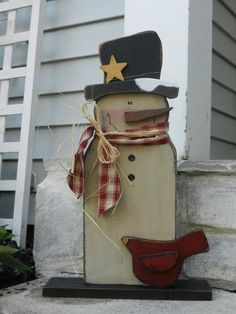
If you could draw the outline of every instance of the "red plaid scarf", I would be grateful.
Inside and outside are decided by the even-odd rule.
[[[115,208],[118,204],[122,194],[122,189],[119,169],[117,162],[107,163],[103,163],[99,161],[98,186],[98,208],[99,216],[101,215],[110,208]],[[104,133],[104,135],[109,142],[114,145],[157,145],[169,143],[169,137],[167,133],[168,129],[168,122],[164,122],[153,125],[145,126],[138,129],[126,130],[129,132],[134,132],[133,136],[128,138],[122,135],[117,134],[115,135],[111,135]],[[74,167],[69,173],[67,179],[69,187],[75,194],[77,198],[78,198],[84,194],[84,152],[89,146],[91,142],[88,144],[90,139],[95,136],[96,132],[94,126],[89,126],[83,133],[81,137],[78,150],[74,158]],[[156,130],[160,130],[160,135],[149,137],[139,137],[135,136],[135,131],[149,131]]]

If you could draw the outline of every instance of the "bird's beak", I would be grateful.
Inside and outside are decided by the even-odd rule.
[[[127,236],[123,236],[121,239],[122,243],[123,242],[126,246],[129,240]]]

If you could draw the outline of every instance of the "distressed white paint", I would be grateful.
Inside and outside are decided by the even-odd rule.
[[[211,52],[211,24],[212,4],[211,0],[202,0],[198,1],[188,0],[175,1],[169,0],[148,0],[144,1],[126,0],[125,5],[125,35],[129,35],[140,31],[151,30],[155,30],[161,38],[163,46],[163,65],[161,79],[169,81],[176,81],[180,88],[178,98],[169,101],[171,106],[175,107],[170,116],[170,134],[177,149],[178,159],[205,159],[209,158],[210,122],[210,102]]]
[[[144,78],[138,78],[140,79],[135,79],[135,82],[138,87],[142,90],[145,91],[150,92],[152,91],[159,86],[172,87],[178,87],[176,83],[174,83],[163,81],[158,79]]]

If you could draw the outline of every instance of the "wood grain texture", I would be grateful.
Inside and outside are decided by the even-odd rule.
[[[170,287],[176,282],[180,273],[184,260],[189,256],[200,253],[208,252],[209,248],[208,242],[203,230],[197,229],[173,241],[155,241],[126,236],[124,238],[128,238],[128,242],[125,244],[132,256],[133,266],[133,271],[136,277],[142,282],[150,286],[165,287]]]
[[[85,168],[86,189],[85,194],[85,210],[99,226],[103,231],[119,248],[115,247],[112,243],[108,241],[89,218],[85,214],[85,280],[89,283],[105,283],[140,284],[133,274],[131,256],[120,240],[122,236],[126,234],[153,239],[167,240],[175,238],[175,153],[171,144],[144,146],[145,145],[129,146],[119,146],[120,155],[119,164],[127,176],[133,174],[135,178],[132,187],[127,181],[122,174],[121,177],[123,189],[123,194],[115,212],[115,220],[112,220],[110,211],[98,219],[97,196],[90,197],[97,189],[98,171],[97,166],[91,175],[89,175],[96,159],[97,141],[95,139],[86,155]],[[107,96],[98,101],[99,110],[109,110],[109,108],[115,108],[119,110],[127,110],[131,105],[133,109],[156,108],[166,108],[167,104],[163,97],[147,94],[125,94],[119,95]],[[123,119],[120,119],[111,124],[107,124],[107,131],[114,130],[114,126],[119,130],[139,127],[144,124],[153,123],[153,118],[144,122],[133,122],[132,126]],[[163,121],[164,117],[158,117],[157,122]],[[130,154],[136,157],[129,160]],[[127,104],[132,100],[132,105]]]

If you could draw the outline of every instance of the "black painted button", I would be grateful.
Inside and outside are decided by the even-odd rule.
[[[134,174],[130,174],[129,173],[128,178],[130,181],[134,181],[135,179],[135,175]]]
[[[129,161],[134,161],[135,160],[135,156],[131,154],[131,155],[128,156]]]

